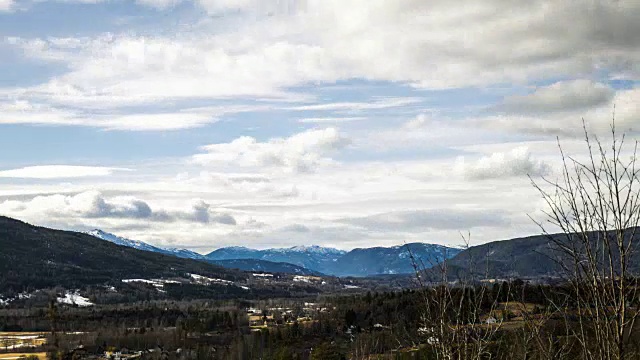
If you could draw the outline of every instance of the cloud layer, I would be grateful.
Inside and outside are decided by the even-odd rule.
[[[43,166],[35,166],[25,167],[17,169],[5,170],[0,171],[0,178],[19,178],[42,179],[73,178],[107,176],[119,171],[129,171],[129,169],[102,167],[83,166],[61,165],[45,165]]]
[[[556,135],[572,156],[583,156],[581,118],[591,132],[602,136],[609,131],[614,108],[617,128],[635,138],[640,118],[640,3],[632,0],[585,2],[570,0],[514,1],[489,0],[457,6],[448,1],[325,0],[140,0],[128,2],[70,0],[40,2],[0,0],[0,19],[8,31],[0,41],[0,63],[8,69],[0,75],[0,144],[3,155],[0,176],[0,213],[58,227],[77,229],[96,227],[160,244],[182,245],[205,251],[223,245],[283,246],[316,243],[347,248],[421,241],[456,244],[459,230],[471,230],[480,242],[538,231],[527,218],[542,206],[527,177],[552,176],[558,167]],[[55,11],[64,15],[43,17],[43,11]]]

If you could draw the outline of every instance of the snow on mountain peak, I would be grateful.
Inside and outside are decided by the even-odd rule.
[[[319,245],[311,245],[309,246],[305,245],[300,246],[295,246],[290,248],[284,249],[277,249],[280,250],[298,252],[314,253],[319,254],[342,254],[345,252],[334,248],[318,246]]]
[[[141,241],[127,239],[104,231],[99,229],[96,229],[86,232],[87,234],[118,245],[125,246],[141,250],[156,252],[171,255],[173,255],[184,258],[199,259],[203,259],[204,256],[195,252],[186,249],[174,248],[167,248],[157,247]]]

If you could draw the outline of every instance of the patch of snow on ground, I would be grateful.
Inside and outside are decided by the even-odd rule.
[[[189,274],[193,280],[197,283],[202,284],[218,284],[227,285],[232,284],[232,282],[227,280],[212,278],[211,278],[196,274]]]
[[[95,305],[91,302],[90,302],[88,298],[82,296],[77,292],[73,293],[67,292],[64,297],[58,297],[57,300],[60,304],[61,303],[72,305],[76,305],[82,307],[92,306]]]
[[[24,293],[20,293],[15,296],[16,297],[10,298],[2,298],[0,295],[0,306],[5,306],[12,302],[16,300],[28,299],[32,298],[35,294]]]
[[[32,294],[24,293],[20,293],[17,295],[17,299],[29,299],[35,295]]]
[[[351,285],[344,285],[344,288],[347,289],[359,289],[360,287],[361,286]]]
[[[273,277],[273,274],[266,274],[254,273],[253,276],[256,277]]]
[[[159,291],[163,291],[165,283],[166,284],[181,284],[179,283],[181,282],[172,280],[156,279],[150,279],[152,280],[144,279],[123,279],[122,282],[127,283],[132,283],[139,282],[149,284],[155,287]]]

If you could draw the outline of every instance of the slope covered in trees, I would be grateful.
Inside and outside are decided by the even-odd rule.
[[[0,293],[8,291],[20,292],[25,290],[61,286],[68,288],[75,288],[85,285],[113,283],[126,278],[145,278],[182,277],[189,273],[194,273],[210,277],[234,281],[243,279],[247,276],[242,272],[225,269],[219,266],[204,262],[133,249],[97,239],[87,234],[49,229],[30,225],[20,221],[5,217],[0,217],[0,275]]]

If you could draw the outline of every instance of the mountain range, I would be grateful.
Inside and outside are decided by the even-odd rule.
[[[383,274],[410,274],[414,272],[413,266],[409,255],[409,251],[418,259],[425,264],[435,264],[458,254],[460,250],[439,245],[420,243],[410,243],[404,245],[389,247],[358,248],[348,251],[316,246],[300,246],[288,248],[280,248],[261,250],[257,250],[244,247],[229,247],[216,250],[206,255],[207,259],[214,260],[243,259],[256,259],[289,263],[322,273],[335,276],[367,276]]]
[[[459,249],[437,245],[421,243],[413,243],[391,247],[358,248],[347,252],[343,250],[315,245],[311,246],[298,246],[286,248],[275,248],[260,250],[243,247],[224,247],[203,255],[184,249],[169,249],[157,247],[140,241],[130,240],[97,229],[88,232],[88,234],[117,244],[143,250],[181,257],[211,262],[225,267],[251,271],[282,272],[306,275],[314,275],[323,274],[335,276],[356,276],[360,277],[383,274],[412,274],[414,269],[409,255],[409,251],[421,262],[427,265],[438,263],[459,253]]]
[[[236,269],[244,271],[255,271],[275,273],[288,273],[302,275],[321,275],[320,273],[306,268],[285,262],[270,261],[257,259],[245,258],[217,259],[210,259],[206,256],[187,249],[179,248],[166,248],[154,246],[141,241],[124,238],[98,229],[94,229],[85,233],[98,238],[119,245],[152,252],[188,259],[204,261],[218,265],[227,268]]]
[[[238,270],[290,273],[289,279],[302,275],[327,274],[345,276],[364,276],[368,274],[384,274],[374,277],[379,282],[390,277],[409,277],[414,272],[408,249],[427,268],[434,263],[445,259],[452,276],[458,273],[473,273],[490,278],[537,278],[558,276],[557,254],[549,237],[561,237],[565,235],[534,236],[491,242],[463,250],[428,244],[414,243],[388,248],[380,247],[356,249],[347,252],[339,250],[314,246],[259,250],[240,247],[222,248],[205,255],[185,251],[159,248],[142,242],[132,241],[103,232],[81,233],[51,229],[30,225],[15,219],[0,216],[0,293],[7,290],[16,292],[60,286],[70,289],[92,285],[121,284],[123,279],[176,279],[183,282],[194,275],[234,283],[236,291],[248,291],[242,288],[252,279],[251,273]],[[640,261],[635,257],[629,266],[635,270],[640,269]],[[340,279],[326,277],[327,281],[340,283]],[[283,292],[294,284],[284,282]],[[276,291],[268,286],[259,291]],[[100,239],[93,235],[99,235],[110,240]],[[174,291],[184,291],[182,287]]]

